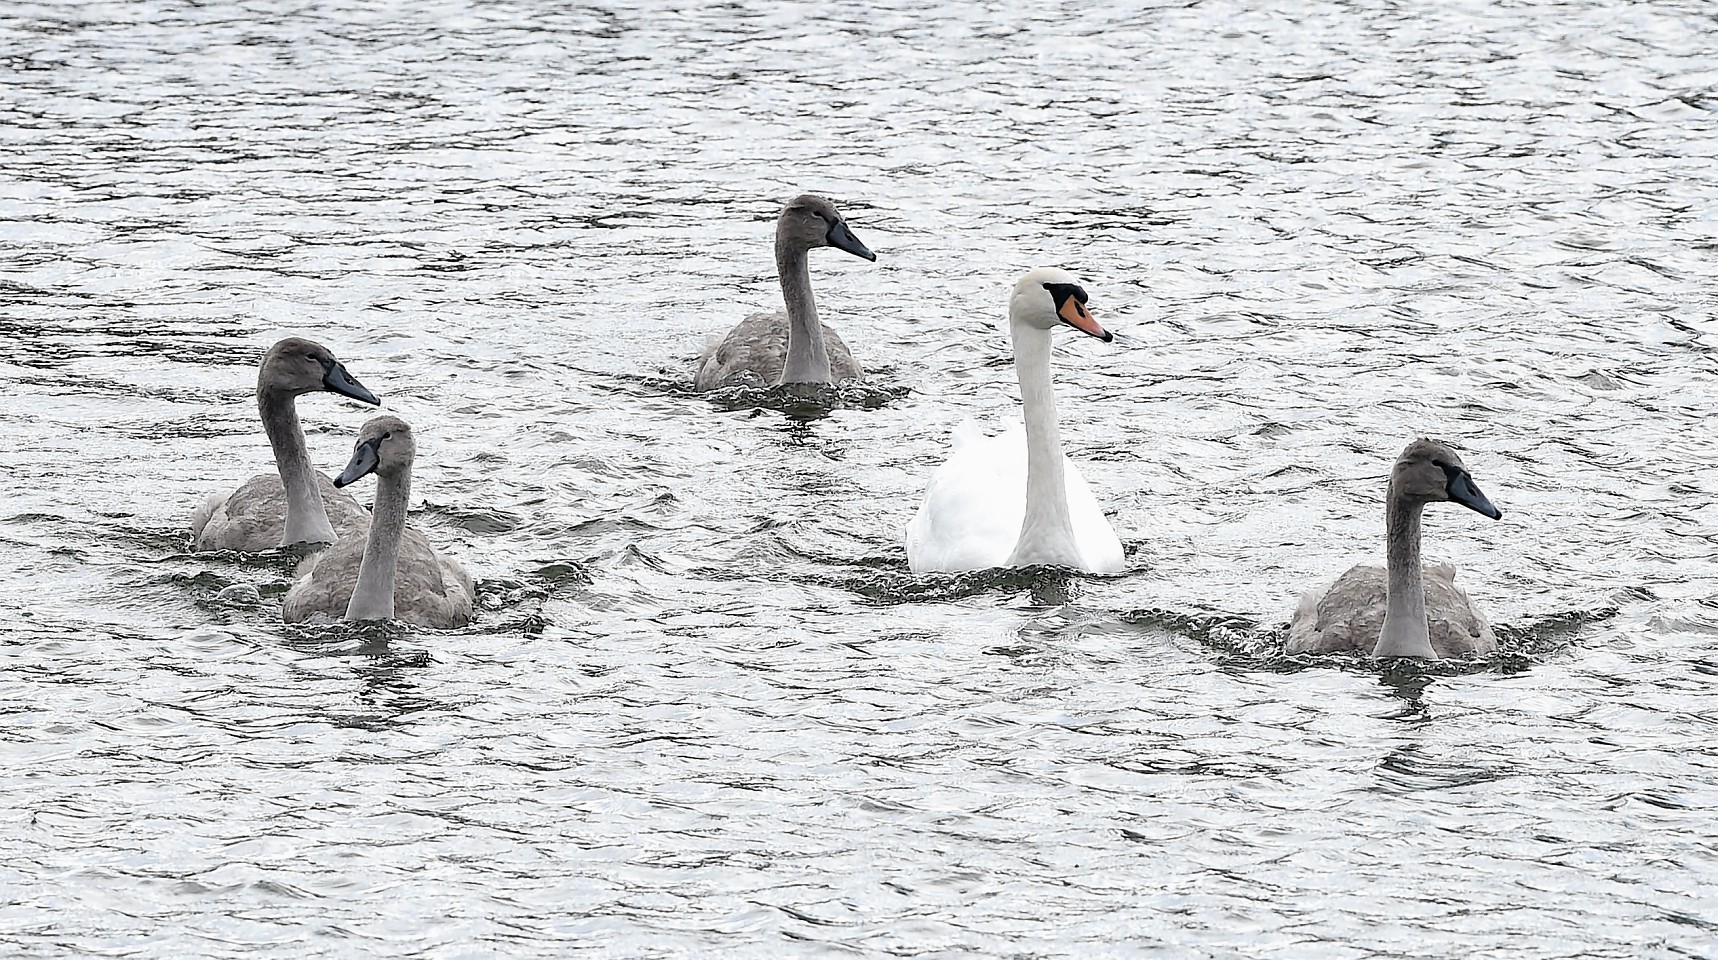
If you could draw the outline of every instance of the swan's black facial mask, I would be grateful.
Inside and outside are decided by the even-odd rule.
[[[1446,475],[1446,487],[1450,500],[1495,520],[1501,519],[1502,513],[1477,487],[1468,473],[1462,468],[1440,461],[1434,461],[1435,465],[1440,467]]]
[[[876,261],[877,256],[856,237],[842,220],[836,219],[829,224],[825,239],[827,244],[869,261]]]
[[[1044,287],[1052,296],[1059,317],[1064,323],[1105,342],[1113,341],[1113,335],[1101,327],[1086,307],[1087,294],[1078,284],[1044,283]]]
[[[333,360],[326,360],[324,364],[324,372],[323,384],[325,389],[370,404],[380,406],[380,400],[374,394],[353,378],[342,364]]]

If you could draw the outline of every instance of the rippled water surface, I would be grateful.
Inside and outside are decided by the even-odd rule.
[[[11,956],[619,956],[1704,957],[1718,954],[1718,608],[1713,424],[1718,260],[1718,22],[1701,2],[866,3],[578,6],[540,2],[279,5],[151,1],[0,6],[0,754],[0,951]],[[420,435],[414,518],[479,577],[479,618],[465,631],[280,625],[292,557],[189,554],[188,517],[204,496],[271,467],[250,395],[261,350],[289,332],[324,341]],[[1116,342],[1058,338],[1063,433],[1129,547],[1126,575],[913,577],[897,541],[954,424],[1018,416],[1001,317],[1013,277],[1039,262],[1075,269]],[[1419,669],[1281,657],[1282,629],[1300,591],[1381,550],[1382,478],[1394,453],[1419,433],[1453,442],[1505,519],[1433,508],[1428,552],[1456,559],[1507,647],[1496,661]],[[876,393],[827,413],[715,402],[689,393],[690,363],[708,335],[779,301],[770,249],[774,212],[807,189],[833,197],[880,261],[813,252],[819,306],[872,370]],[[300,402],[317,463],[338,470],[367,411],[328,394]]]

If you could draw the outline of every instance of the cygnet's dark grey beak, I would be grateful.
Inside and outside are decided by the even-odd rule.
[[[363,402],[379,406],[381,401],[373,393],[352,377],[343,365],[337,361],[332,361],[326,365],[323,383],[326,390],[344,395]]]
[[[826,244],[872,262],[877,261],[877,256],[854,235],[843,220],[838,219],[831,223],[826,235]]]
[[[359,442],[355,447],[353,454],[345,468],[333,481],[334,486],[338,488],[343,487],[375,471],[379,464],[379,447],[383,438],[377,437],[366,441]]]
[[[1477,487],[1470,476],[1465,470],[1445,466],[1448,479],[1447,488],[1450,500],[1495,520],[1501,519],[1502,513]]]

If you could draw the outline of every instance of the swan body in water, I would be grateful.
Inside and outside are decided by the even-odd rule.
[[[349,496],[336,490],[327,477],[313,470],[296,408],[298,395],[326,390],[377,406],[380,399],[356,381],[327,348],[310,340],[294,337],[281,340],[267,352],[259,370],[256,394],[260,416],[276,460],[277,474],[256,476],[231,493],[214,495],[196,511],[191,529],[197,550],[261,551],[299,543],[327,543],[336,541],[339,534],[363,530],[369,523],[369,513]]]
[[[350,462],[333,484],[343,487],[372,472],[378,477],[374,511],[366,540],[349,538],[305,559],[284,601],[283,616],[287,622],[343,619],[356,621],[395,618],[434,629],[464,626],[471,618],[475,599],[472,577],[458,562],[437,553],[422,534],[406,525],[415,445],[410,426],[396,417],[384,416],[371,419],[362,428]]]
[[[1497,645],[1492,629],[1455,581],[1455,567],[1447,563],[1421,567],[1421,517],[1425,504],[1449,500],[1495,520],[1503,514],[1481,493],[1457,454],[1446,445],[1423,437],[1410,443],[1395,462],[1388,485],[1386,510],[1387,568],[1357,564],[1339,577],[1327,590],[1310,592],[1302,599],[1290,623],[1287,653],[1357,652],[1377,657],[1454,657],[1495,653]]]
[[[836,331],[819,321],[810,285],[808,251],[813,247],[831,246],[873,262],[877,256],[855,237],[831,201],[809,194],[797,197],[784,208],[777,221],[775,256],[787,312],[751,315],[731,329],[726,336],[710,345],[699,360],[693,386],[700,392],[735,385],[827,384],[862,378],[862,370]]]
[[[1062,452],[1050,365],[1052,329],[1064,324],[1108,343],[1112,339],[1086,308],[1087,295],[1074,276],[1057,268],[1037,268],[1016,283],[1009,304],[1010,329],[1023,404],[1024,431],[1016,427],[998,436],[984,437],[968,424],[956,431],[951,457],[933,473],[922,504],[904,536],[912,572],[956,572],[1046,564],[1099,573],[1117,573],[1125,567],[1123,547],[1078,468]]]

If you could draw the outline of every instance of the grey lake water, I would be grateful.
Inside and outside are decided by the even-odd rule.
[[[1718,107],[1718,19],[1707,0],[1520,2],[778,2],[9,2],[0,12],[0,948],[6,957],[1713,957],[1718,949]],[[477,576],[479,615],[466,630],[280,623],[293,555],[193,554],[188,519],[205,496],[273,468],[251,396],[262,350],[286,334],[322,341],[419,433],[413,521]],[[899,537],[956,424],[1019,418],[1003,318],[1014,277],[1039,263],[1075,270],[1116,343],[1059,333],[1056,366],[1064,438],[1128,547],[1126,574],[911,575]],[[1451,442],[1505,517],[1432,507],[1427,554],[1452,559],[1505,647],[1494,660],[1419,665],[1281,655],[1299,593],[1382,551],[1383,481],[1394,454],[1419,434]],[[867,365],[872,390],[817,409],[690,392],[691,363],[709,336],[780,300],[770,248],[775,212],[806,190],[832,197],[879,261],[813,251],[819,309]],[[320,393],[299,403],[318,466],[338,471],[369,409]]]

